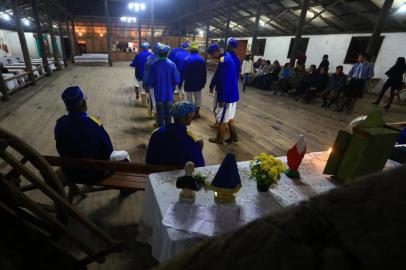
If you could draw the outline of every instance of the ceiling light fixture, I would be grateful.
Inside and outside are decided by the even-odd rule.
[[[146,9],[146,7],[145,3],[132,2],[134,3],[129,3],[128,6],[129,9],[137,12],[140,11],[141,11]]]

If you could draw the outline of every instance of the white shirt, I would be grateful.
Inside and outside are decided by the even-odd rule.
[[[253,64],[253,60],[244,60],[242,66],[242,74],[247,74],[245,73],[252,74],[254,73]]]

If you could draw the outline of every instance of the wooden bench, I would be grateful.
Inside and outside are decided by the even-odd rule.
[[[68,199],[72,204],[75,196],[80,196],[81,200],[85,198],[87,193],[113,189],[131,192],[143,191],[148,180],[148,175],[152,173],[182,169],[182,167],[172,166],[151,165],[147,165],[128,162],[120,162],[100,160],[82,159],[63,158],[52,156],[43,156],[52,166],[63,168],[82,169],[108,171],[112,173],[110,176],[96,183],[89,184],[81,182],[81,184],[85,184],[84,188],[80,189],[75,179],[68,179],[59,171],[60,175],[65,185],[69,186]]]

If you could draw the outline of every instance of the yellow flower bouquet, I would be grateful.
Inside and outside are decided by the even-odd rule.
[[[273,156],[265,153],[261,153],[261,154],[257,156],[251,161],[249,165],[250,169],[250,177],[257,182],[257,189],[260,191],[268,191],[270,187],[275,187],[280,179],[282,174],[286,169],[285,165],[281,161],[277,159]]]

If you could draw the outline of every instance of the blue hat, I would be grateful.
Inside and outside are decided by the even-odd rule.
[[[153,50],[156,54],[157,53],[159,49],[159,47],[163,45],[164,44],[158,42],[154,45]]]
[[[211,185],[218,188],[229,189],[235,189],[241,186],[241,181],[236,161],[235,156],[234,154],[227,154],[220,167],[212,182],[211,181]]]
[[[170,114],[175,118],[184,117],[188,114],[196,111],[196,109],[195,105],[189,102],[184,101],[180,101],[180,102],[175,103],[170,110]]]
[[[65,90],[61,96],[65,104],[68,111],[72,111],[77,110],[79,104],[84,98],[84,94],[82,90],[81,90],[79,86],[72,86],[65,89]]]
[[[188,42],[184,42],[181,47],[185,49],[188,49],[190,45],[190,43]]]
[[[238,41],[236,39],[232,38],[230,38],[227,43],[227,45],[233,48],[237,48],[238,46]]]
[[[142,42],[141,44],[141,48],[146,49],[150,48],[150,43],[148,42]]]
[[[207,50],[208,53],[211,54],[220,49],[220,48],[217,43],[212,43],[214,44],[211,44]]]
[[[160,53],[169,53],[170,49],[170,46],[163,44],[159,43],[161,44],[157,47],[157,51],[155,52]]]

